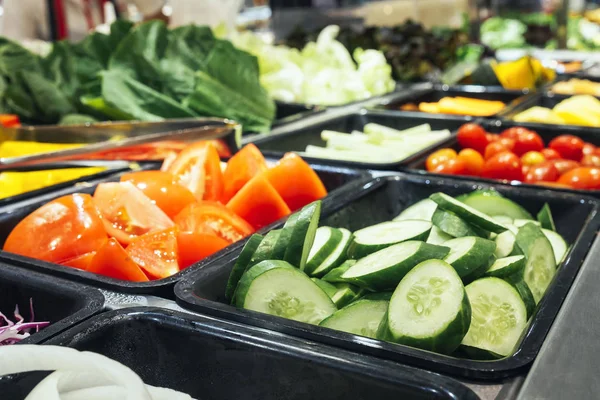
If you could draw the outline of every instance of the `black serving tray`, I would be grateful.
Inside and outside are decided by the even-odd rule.
[[[276,101],[276,117],[272,127],[275,127],[304,118],[308,116],[323,112],[325,111],[325,107],[298,103],[288,103]]]
[[[314,145],[323,147],[327,144],[321,138],[321,131],[326,130],[331,130],[349,133],[355,130],[362,130],[367,123],[376,123],[400,130],[409,128],[426,123],[430,124],[433,130],[448,129],[453,132],[470,119],[463,117],[455,117],[444,115],[436,115],[420,113],[416,115],[405,115],[387,111],[361,110],[349,112],[343,115],[333,116],[328,119],[312,123],[308,123],[302,128],[280,134],[270,136],[262,135],[251,141],[268,157],[280,157],[285,153],[291,151],[303,153],[307,145]],[[303,155],[302,157],[309,162],[373,170],[396,170],[425,154],[438,145],[435,144],[399,162],[389,163],[378,163],[356,162],[341,160],[333,160]]]
[[[252,311],[235,308],[227,303],[224,297],[225,287],[229,274],[240,251],[233,252],[186,277],[175,286],[175,293],[179,304],[194,311],[249,324],[373,355],[441,373],[459,376],[469,379],[498,379],[522,373],[535,358],[588,251],[600,225],[599,200],[578,195],[555,193],[550,196],[542,191],[526,188],[518,188],[499,185],[495,188],[508,198],[516,201],[531,212],[537,212],[546,201],[551,206],[559,232],[572,246],[525,332],[514,355],[495,361],[476,361],[452,357],[345,333]],[[323,213],[321,224],[355,230],[392,219],[408,206],[439,191],[455,196],[477,189],[491,189],[491,185],[452,179],[406,174],[397,175],[356,183],[345,190],[347,194],[344,202],[340,202],[335,213]]]
[[[104,306],[104,296],[96,289],[53,277],[49,277],[37,272],[28,271],[0,262],[0,311],[14,322],[13,313],[17,305],[26,322],[31,320],[30,305],[30,298],[33,303],[35,322],[49,321],[51,324],[21,341],[20,343],[36,344],[48,339],[60,332],[100,312]]]
[[[130,282],[111,278],[56,264],[17,255],[0,250],[0,260],[30,270],[34,270],[46,273],[50,275],[69,279],[119,292],[142,294],[150,294],[162,297],[173,298],[173,287],[175,283],[201,265],[206,261],[215,260],[240,246],[242,242],[238,242],[207,258],[200,263],[185,269],[170,277],[158,280],[146,282]],[[119,181],[121,173],[99,180],[91,181],[84,187],[71,187],[56,191],[48,192],[40,196],[12,204],[0,207],[0,249],[12,230],[22,219],[41,206],[55,199],[65,195],[76,193],[84,193],[93,194],[98,184],[105,182]],[[337,190],[353,180],[369,176],[368,172],[336,167],[318,165],[310,165],[320,177],[329,192],[334,195]],[[160,163],[147,163],[145,169],[160,169]],[[334,204],[333,199],[325,199],[324,208]],[[284,220],[272,224],[273,228],[282,225]]]
[[[210,318],[151,308],[135,308],[104,313],[69,330],[44,344],[67,346],[80,350],[99,353],[130,367],[148,384],[182,391],[197,399],[224,400],[260,400],[395,399],[428,399],[469,400],[478,398],[470,389],[448,377],[345,351],[276,333]],[[22,400],[40,379],[39,375],[21,374],[0,385],[3,400]]]

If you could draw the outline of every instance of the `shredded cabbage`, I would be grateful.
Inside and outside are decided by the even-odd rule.
[[[31,322],[25,322],[24,317],[20,315],[18,304],[15,308],[14,315],[15,322],[12,321],[6,316],[0,312],[0,346],[14,344],[30,336],[30,332],[33,328],[37,333],[40,328],[44,328],[50,324],[49,322],[34,322],[34,313],[32,299],[30,299],[30,310]]]
[[[301,51],[284,46],[277,46],[267,43],[251,32],[237,33],[231,39],[236,46],[256,56],[259,63],[261,83],[273,98],[280,101],[322,105],[341,105],[394,91],[395,83],[392,77],[392,71],[381,51],[356,49],[353,55],[336,38],[339,32],[339,26],[331,25],[322,30],[316,41],[308,43]]]

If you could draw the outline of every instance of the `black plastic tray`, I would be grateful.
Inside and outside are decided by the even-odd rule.
[[[212,263],[188,276],[174,288],[179,305],[195,311],[254,325],[401,362],[437,372],[473,379],[498,379],[520,373],[534,360],[555,317],[596,235],[600,222],[598,199],[559,193],[555,193],[551,196],[533,189],[498,186],[497,190],[508,198],[515,200],[531,212],[537,212],[546,201],[551,206],[559,232],[573,246],[540,304],[514,355],[500,360],[483,362],[456,358],[395,344],[384,342],[234,307],[226,303],[224,296],[225,286],[230,272],[239,252],[231,253],[216,263]],[[392,219],[403,209],[435,192],[442,191],[450,195],[458,195],[480,188],[491,188],[492,186],[479,183],[406,174],[399,174],[355,184],[348,188],[346,202],[340,203],[335,213],[324,213],[320,224],[346,228],[352,231],[374,224]]]
[[[238,242],[209,257],[197,264],[187,268],[168,278],[147,282],[131,282],[110,278],[80,270],[22,256],[6,252],[0,250],[0,261],[4,261],[27,269],[40,271],[48,274],[78,281],[115,291],[139,294],[150,294],[162,297],[173,298],[173,287],[177,281],[207,261],[215,260],[239,247],[242,243]],[[0,208],[0,249],[13,228],[25,217],[41,206],[56,198],[73,193],[84,193],[93,194],[97,185],[103,182],[118,181],[122,173],[100,180],[91,182],[85,187],[74,187],[47,193],[41,196],[5,206]],[[335,191],[352,181],[369,175],[367,172],[321,165],[311,165],[320,177],[330,193],[330,198],[324,201],[324,207],[334,204],[331,198]],[[157,169],[161,165],[148,163],[146,169]],[[284,221],[275,222],[273,227],[281,225]]]
[[[298,120],[307,116],[325,111],[325,107],[295,103],[288,103],[276,101],[276,117],[272,126],[275,127],[287,123]]]
[[[595,128],[584,127],[569,125],[554,125],[542,124],[520,123],[514,121],[502,120],[489,121],[481,120],[477,122],[483,126],[486,131],[494,133],[499,133],[511,127],[524,127],[532,130],[538,133],[541,137],[546,145],[553,139],[560,135],[569,134],[577,136],[586,142],[592,143],[596,146],[600,146],[600,130]],[[600,191],[568,189],[555,187],[552,188],[539,185],[529,184],[523,182],[495,180],[477,177],[465,176],[453,176],[453,178],[484,182],[491,184],[505,184],[520,187],[528,187],[543,191],[557,191],[582,195],[587,195],[596,197],[600,197]],[[443,177],[445,175],[433,173],[426,171],[426,161],[428,156],[432,153],[443,148],[452,148],[459,152],[462,148],[455,137],[451,137],[428,152],[412,162],[406,168],[408,171],[429,176]]]
[[[49,321],[51,324],[25,339],[20,343],[36,344],[48,339],[60,332],[100,312],[104,306],[104,297],[97,289],[73,283],[57,278],[46,276],[40,273],[25,270],[0,262],[0,311],[10,319],[14,321],[13,314],[17,304],[21,314],[26,321],[30,321],[30,298],[33,303],[33,308],[36,322]]]
[[[376,111],[363,110],[355,112],[350,112],[344,115],[332,117],[328,120],[306,125],[304,128],[272,136],[263,136],[256,140],[252,141],[264,154],[270,157],[280,157],[285,153],[290,151],[301,152],[305,151],[307,145],[325,146],[326,144],[321,138],[321,131],[326,130],[331,130],[349,133],[355,130],[362,130],[367,123],[376,123],[400,130],[409,128],[426,123],[430,124],[433,130],[447,129],[454,131],[469,120],[468,118],[426,114],[421,113],[410,116],[384,111]],[[391,163],[372,163],[325,159],[316,157],[302,156],[309,162],[343,166],[355,168],[378,170],[397,170],[402,166],[411,162],[437,145],[435,144],[399,162]]]
[[[281,400],[342,399],[430,399],[469,400],[478,398],[471,390],[450,378],[385,361],[340,350],[287,336],[210,318],[151,308],[135,308],[104,313],[50,340],[45,344],[69,346],[83,351],[92,351],[109,357],[131,368],[148,384],[182,391],[197,399]],[[0,390],[3,400],[22,400],[40,378],[24,374],[4,385],[0,379]]]

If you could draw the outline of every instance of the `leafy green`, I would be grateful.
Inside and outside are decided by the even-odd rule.
[[[524,34],[527,30],[527,26],[523,22],[513,19],[506,19],[499,17],[492,17],[485,21],[481,27],[481,42],[493,49],[510,48],[520,48],[526,45]]]

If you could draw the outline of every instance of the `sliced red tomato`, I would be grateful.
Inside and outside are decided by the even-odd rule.
[[[7,127],[7,128],[11,127],[16,128],[14,127],[19,127],[21,126],[19,117],[17,115],[11,114],[0,114],[0,126]]]
[[[51,262],[58,262],[70,259],[98,249],[107,239],[101,215],[90,196],[86,194],[74,194],[59,198],[39,208],[22,220],[10,233],[4,245],[5,251]]]
[[[264,174],[272,186],[279,194],[291,211],[294,211],[314,201],[322,198],[327,195],[327,191],[323,183],[317,174],[301,157],[294,153],[287,153],[278,163],[276,166],[266,171]]]
[[[96,251],[92,251],[68,260],[60,262],[61,265],[70,267],[82,270],[88,270],[91,263],[96,254]]]
[[[164,230],[149,232],[134,239],[127,248],[126,251],[131,258],[146,274],[151,279],[162,279],[173,275],[179,272],[177,237],[179,230],[176,226]]]
[[[161,170],[173,174],[177,179],[179,183],[188,189],[193,193],[197,200],[219,200],[223,192],[223,179],[218,152],[210,142],[199,142],[188,147],[179,154],[175,160],[170,163],[170,165],[164,164]]]
[[[94,202],[102,214],[104,226],[109,235],[116,238],[121,244],[128,244],[136,237],[152,231],[161,230],[174,226],[173,221],[139,189],[129,182],[107,183],[98,185],[94,195]]]
[[[280,195],[263,175],[259,175],[254,178],[247,184],[228,202],[227,207],[252,225],[255,229],[259,229],[276,221],[291,213],[290,209]],[[288,178],[293,182],[293,177]]]
[[[216,235],[212,234],[189,232],[179,232],[177,236],[178,251],[178,255],[180,267],[182,269],[186,268],[195,263],[217,252],[230,245],[230,242]]]
[[[267,170],[267,165],[264,157],[258,148],[253,144],[247,145],[237,153],[228,161],[226,170],[223,175],[224,183],[224,189],[222,200],[225,204],[248,182],[255,176]]]
[[[186,188],[179,184],[173,175],[169,173],[160,171],[140,171],[126,174],[121,177],[121,182],[131,182],[155,203],[168,217],[173,218],[184,208],[189,204],[196,201],[194,195]]]
[[[205,202],[194,203],[185,208],[174,220],[181,232],[212,234],[216,235],[230,243],[235,242],[255,232],[250,224],[220,203],[203,201]]]
[[[118,241],[111,237],[96,253],[86,271],[113,278],[136,282],[144,282],[149,280],[148,278],[139,267],[129,256]]]

